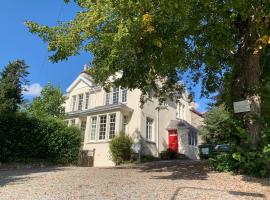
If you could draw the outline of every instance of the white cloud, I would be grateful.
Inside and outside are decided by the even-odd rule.
[[[197,101],[195,104],[195,109],[199,109],[200,105]]]
[[[26,96],[28,96],[35,97],[40,95],[42,88],[40,84],[39,83],[36,83],[23,87],[27,90],[22,93]]]

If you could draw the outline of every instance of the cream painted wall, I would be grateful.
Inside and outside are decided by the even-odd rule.
[[[142,109],[140,107],[140,98],[141,92],[137,89],[127,92],[127,99],[126,106],[133,110],[133,112],[128,112],[119,110],[110,112],[105,111],[95,114],[89,114],[85,117],[86,121],[86,130],[84,136],[84,141],[83,150],[95,150],[94,166],[113,166],[114,164],[110,159],[108,138],[104,141],[100,141],[97,139],[99,130],[99,115],[107,114],[108,117],[110,113],[116,113],[116,135],[123,130],[123,116],[128,115],[128,125],[127,132],[134,140],[134,142],[138,142],[143,137],[145,147],[144,148],[144,153],[157,156],[160,151],[167,149],[168,145],[168,133],[166,128],[171,120],[177,119],[177,113],[179,106],[176,102],[168,101],[165,107],[159,111],[156,109],[158,105],[158,100],[154,98],[146,103]],[[105,105],[105,97],[106,93],[104,90],[93,85],[90,87],[83,81],[79,81],[67,95],[67,99],[65,103],[66,113],[71,111],[72,96],[74,95],[85,94],[86,92],[90,92],[89,109],[99,106]],[[89,136],[91,124],[91,116],[97,116],[98,118],[97,124],[96,141],[89,141]],[[146,117],[153,119],[153,141],[145,141],[146,135]],[[185,105],[185,120],[191,123],[191,114],[189,108],[189,104],[185,99],[180,99],[180,103]],[[187,153],[194,152],[193,149],[189,150],[191,148],[180,144],[180,152]],[[109,129],[109,118],[107,117],[106,137],[108,137]],[[80,118],[76,117],[76,124],[80,125]],[[180,142],[184,143],[187,141],[184,137]],[[79,75],[84,77],[84,74]],[[85,108],[85,103],[82,107]]]

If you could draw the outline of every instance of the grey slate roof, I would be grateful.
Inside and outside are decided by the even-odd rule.
[[[188,129],[195,132],[199,132],[199,130],[186,121],[182,119],[178,119],[180,120],[172,120],[170,121],[168,127],[167,125],[167,129],[177,129],[179,128]]]

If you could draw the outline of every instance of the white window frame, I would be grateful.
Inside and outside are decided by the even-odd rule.
[[[193,131],[189,131],[188,134],[188,144],[191,146],[197,146],[198,144],[198,136],[197,132]]]
[[[128,131],[127,132],[128,128],[128,117],[129,116],[125,115],[123,117],[123,123],[122,127],[123,125],[122,131],[126,134]]]
[[[119,92],[120,91],[119,87],[115,87],[114,89],[113,87],[112,94],[112,104],[118,104],[119,102],[119,95],[120,97]]]
[[[98,120],[98,116],[91,116],[91,118],[90,131],[88,140],[91,141],[95,141],[96,139],[97,130]],[[93,119],[95,119],[95,123],[93,123]]]
[[[79,94],[78,97],[78,110],[81,111],[83,110],[84,94]],[[83,98],[80,98],[81,97]]]
[[[76,103],[77,97],[78,96],[74,95],[72,96],[71,109],[73,111],[77,110],[76,109]]]
[[[98,139],[100,141],[105,141],[106,139],[107,124],[107,115],[99,115],[99,124]],[[102,123],[101,117],[105,117],[105,124],[103,121]],[[101,130],[103,130],[104,128],[104,131],[102,131],[102,135],[104,132],[104,137],[101,138],[100,135],[101,137]],[[103,125],[105,127],[100,127]]]
[[[126,103],[127,101],[127,96],[128,90],[125,88],[124,87],[121,91],[121,101],[122,103]]]
[[[109,92],[105,92],[105,105],[109,105],[111,101],[110,99],[111,95],[111,93]]]
[[[75,119],[71,119],[70,122],[71,127],[72,126],[76,126],[76,120]]]
[[[84,108],[87,109],[89,108],[89,104],[90,94],[88,91],[86,94],[85,92],[85,104]]]
[[[115,137],[116,127],[116,113],[112,113],[110,114],[109,115],[109,137],[108,135],[109,140],[113,139]]]
[[[152,118],[148,117],[146,119],[146,140],[151,141],[153,141],[154,137],[153,139],[153,130],[154,124],[153,126],[154,120]]]

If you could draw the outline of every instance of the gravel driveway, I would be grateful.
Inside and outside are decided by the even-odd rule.
[[[67,200],[114,199],[128,200],[139,199],[147,200],[168,199],[172,200],[181,199],[201,199],[216,199],[238,199],[270,199],[270,179],[258,179],[241,176],[233,176],[227,173],[220,173],[209,171],[201,161],[178,161],[170,161],[154,162],[140,165],[110,168],[93,168],[71,167],[53,167],[34,169],[0,170],[0,199],[23,200],[33,199],[42,200]]]

